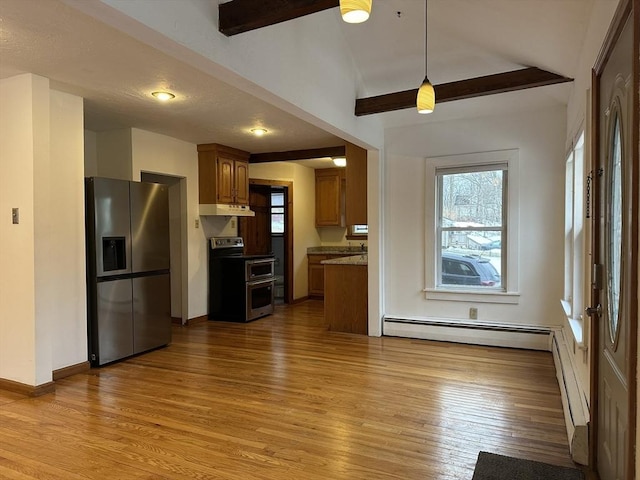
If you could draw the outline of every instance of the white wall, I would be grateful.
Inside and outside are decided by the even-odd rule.
[[[84,262],[84,244],[82,98],[50,90],[48,80],[42,77],[26,74],[0,81],[0,211],[5,212],[0,223],[0,351],[0,377],[33,386],[41,385],[52,380],[52,370],[87,361]],[[11,210],[14,206],[20,208],[20,224],[11,224]]]
[[[293,182],[294,250],[293,266],[294,272],[294,299],[301,298],[308,295],[308,286],[307,247],[318,246],[322,243],[315,225],[315,173],[313,169],[293,163],[280,162],[265,164],[249,164],[249,175],[251,179],[283,180]]]
[[[33,183],[34,169],[34,126],[33,97],[38,81],[33,75],[22,75],[0,81],[0,213],[0,288],[0,377],[31,385],[37,385],[35,368],[36,346],[34,341],[36,325],[35,318],[35,288],[34,187]],[[11,208],[20,208],[20,224],[12,225]]]
[[[190,319],[201,316],[207,315],[208,257],[206,235],[203,228],[196,228],[195,219],[199,220],[198,211],[198,165],[197,146],[193,144],[162,135],[138,129],[131,129],[132,145],[132,180],[140,181],[141,172],[145,172],[182,177],[186,179],[186,197],[183,202],[183,206],[186,212],[184,229],[186,233],[183,243],[186,247],[187,258],[182,261],[186,266],[186,277],[188,284],[188,290],[186,294],[188,311],[186,316]]]
[[[558,325],[559,300],[562,294],[564,149],[566,112],[564,106],[549,109],[493,117],[489,116],[391,129],[386,132],[385,193],[384,267],[385,315],[407,318],[429,318],[468,319],[469,306],[477,306],[479,320],[512,324],[539,325]],[[520,170],[520,223],[519,288],[521,295],[517,305],[426,300],[422,291],[425,286],[425,191],[434,187],[425,184],[425,157],[430,157],[499,150],[518,149]]]
[[[46,312],[51,318],[50,339],[52,346],[53,370],[87,361],[87,320],[85,266],[84,154],[83,133],[83,98],[51,90],[50,101],[51,130],[50,153],[51,168],[49,174],[50,193],[46,214],[50,223],[48,236],[44,241],[43,250],[52,260],[51,270],[43,287],[50,297]]]
[[[572,89],[567,108],[567,151],[572,139],[577,135],[580,128],[584,128],[584,123],[586,116],[586,92],[591,86],[591,72],[601,48],[608,29],[618,4],[620,0],[596,0],[593,5],[587,32],[582,46],[582,50],[578,53],[579,59],[577,73],[572,84]]]
[[[97,176],[111,178],[126,180],[132,180],[132,147],[131,128],[120,129],[100,132],[97,136],[96,147],[97,171]]]
[[[163,2],[161,9],[150,9],[146,2],[134,2],[126,0],[103,0],[96,2],[63,0],[76,8],[176,58],[330,132],[354,143],[381,147],[382,129],[380,116],[357,117],[353,115],[353,100],[361,90],[360,76],[355,67],[343,30],[349,27],[340,20],[338,9],[330,9],[297,19],[293,22],[285,22],[229,38],[218,31],[218,16],[217,3],[204,0],[183,0],[179,2]],[[317,95],[317,85],[323,85],[323,95]]]

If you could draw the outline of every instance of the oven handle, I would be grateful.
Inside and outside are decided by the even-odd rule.
[[[247,260],[246,263],[248,265],[256,265],[269,263],[273,263],[275,262],[273,258],[267,258],[267,259]]]
[[[274,284],[275,282],[275,278],[269,278],[271,279],[253,281],[251,282],[247,282],[247,286],[250,287],[255,287],[268,284]]]

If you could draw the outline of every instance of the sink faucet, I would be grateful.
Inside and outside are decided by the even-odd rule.
[[[360,248],[362,252],[366,251],[365,246],[364,242],[363,244],[362,242],[360,245]]]

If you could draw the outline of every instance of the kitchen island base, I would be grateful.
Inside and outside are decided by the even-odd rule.
[[[325,294],[324,298],[325,320],[331,331],[364,334],[368,334],[368,280],[367,265],[341,264],[333,264],[328,261],[325,265]]]

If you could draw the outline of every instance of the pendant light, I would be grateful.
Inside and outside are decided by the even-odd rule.
[[[348,23],[362,23],[368,19],[371,11],[372,0],[340,0],[340,10],[343,20]]]
[[[425,0],[425,77],[419,89],[417,96],[417,109],[419,114],[427,114],[433,112],[435,107],[435,91],[433,86],[428,79],[427,70],[427,61],[428,63],[427,54],[428,40],[427,29],[428,21],[427,8],[428,0]]]

